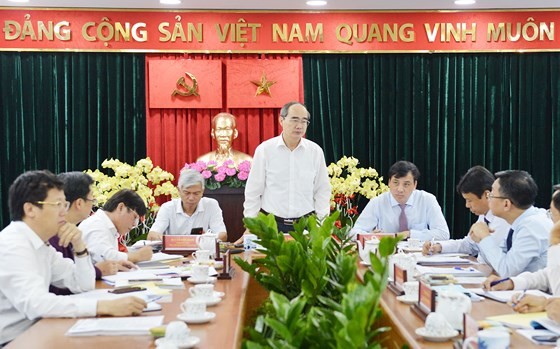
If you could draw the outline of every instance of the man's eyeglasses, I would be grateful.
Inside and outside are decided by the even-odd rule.
[[[294,124],[304,124],[309,125],[310,123],[309,119],[305,118],[301,118],[303,119],[292,117],[288,118],[284,117],[284,119],[288,121],[289,123]]]
[[[60,210],[68,211],[68,210],[70,206],[70,202],[66,201],[58,201],[54,202],[44,201],[37,201],[36,204],[44,205],[48,205],[55,206]]]
[[[509,199],[508,197],[500,196],[496,196],[491,193],[487,193],[486,195],[487,199]]]
[[[83,198],[83,200],[88,201],[90,201],[91,202],[93,206],[98,206],[98,200],[94,198],[95,199],[90,199],[86,197],[87,198]]]
[[[127,207],[128,212],[131,213],[129,212],[133,213],[134,221],[134,228],[138,226],[140,221],[140,217],[136,211]]]

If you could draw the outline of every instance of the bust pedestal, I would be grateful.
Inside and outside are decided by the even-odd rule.
[[[242,235],[245,229],[242,219],[243,219],[244,187],[238,188],[223,187],[213,190],[205,189],[204,196],[217,200],[219,203],[223,213],[224,223],[225,223],[228,235],[228,241],[233,242],[239,239]]]

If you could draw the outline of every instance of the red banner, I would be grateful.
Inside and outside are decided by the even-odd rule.
[[[223,103],[222,94],[222,62],[205,60],[203,61],[187,60],[152,60],[148,62],[148,94],[149,108],[222,108]]]
[[[223,11],[204,12],[200,11],[144,11],[53,9],[19,9],[5,8],[0,10],[0,19],[3,29],[0,39],[0,50],[104,51],[153,52],[245,53],[344,52],[408,52],[509,51],[560,51],[560,43],[555,38],[555,22],[560,16],[559,10],[453,12],[447,11],[397,12],[257,12]]]
[[[280,108],[288,101],[295,101],[299,100],[300,92],[300,82],[303,78],[300,73],[300,60],[256,60],[232,60],[226,62],[227,100],[226,104],[228,108]]]

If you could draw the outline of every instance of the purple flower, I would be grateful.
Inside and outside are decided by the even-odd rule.
[[[240,171],[237,176],[239,180],[245,181],[246,179],[247,181],[248,176],[248,172],[242,171]]]
[[[237,172],[238,171],[234,168],[228,168],[230,167],[226,168],[226,174],[229,176],[234,176]]]
[[[201,171],[203,172],[201,173],[204,178],[207,179],[211,177],[212,175],[213,174],[209,171],[207,170],[203,170],[205,171]]]
[[[245,160],[240,163],[238,167],[240,172],[249,172],[251,167],[251,163],[249,161]]]
[[[233,167],[235,164],[233,160],[231,159],[226,159],[223,164],[223,166],[228,167]]]
[[[218,174],[214,175],[214,179],[218,182],[222,182],[225,178],[225,173],[216,173]]]
[[[220,174],[224,174],[224,177],[227,170],[227,167],[222,165],[223,166],[221,166],[217,168],[217,172]]]
[[[206,170],[207,166],[207,164],[203,161],[197,161],[196,164],[198,167],[199,168],[200,168],[199,172],[202,172],[202,170]]]

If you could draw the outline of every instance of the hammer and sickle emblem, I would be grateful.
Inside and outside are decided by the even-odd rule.
[[[176,86],[177,84],[177,89],[173,90],[172,96],[178,95],[183,96],[199,96],[198,91],[197,93],[198,85],[197,80],[195,76],[189,72],[185,72],[186,75],[192,80],[193,84],[194,85],[190,86],[186,83],[184,75],[177,80]]]

